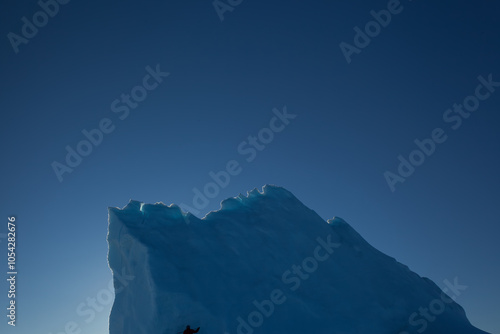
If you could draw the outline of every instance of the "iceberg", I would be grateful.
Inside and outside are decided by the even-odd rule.
[[[109,319],[109,334],[169,334],[182,333],[187,325],[200,329],[199,333],[241,334],[264,333],[271,334],[319,332],[337,334],[404,334],[415,333],[442,334],[451,333],[474,334],[486,333],[470,324],[462,307],[454,301],[464,287],[457,278],[450,278],[442,291],[432,280],[421,277],[399,262],[374,248],[346,222],[338,217],[325,221],[284,188],[267,184],[261,191],[256,189],[222,201],[220,209],[209,213],[201,219],[180,209],[178,205],[147,204],[132,200],[123,208],[109,208],[108,245],[108,262],[113,275],[116,294]],[[123,285],[123,275],[128,275],[127,285]]]

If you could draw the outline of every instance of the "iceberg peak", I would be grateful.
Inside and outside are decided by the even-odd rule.
[[[486,334],[471,325],[461,307],[429,280],[421,277],[399,262],[374,248],[339,216],[326,221],[304,205],[292,193],[281,187],[266,184],[261,191],[256,189],[222,201],[220,210],[209,212],[202,221],[188,213],[183,213],[177,205],[152,204],[130,201],[123,209],[109,208],[108,243],[109,247],[108,262],[114,276],[115,298],[109,320],[110,334],[161,334],[182,332],[187,325],[200,326],[205,333],[240,333],[299,334],[306,332],[321,332],[337,334],[374,333],[413,333],[419,331],[408,318],[422,307],[428,307],[431,301],[442,301],[440,315],[427,325],[426,334],[460,333],[465,334]],[[123,276],[135,278],[124,285]]]

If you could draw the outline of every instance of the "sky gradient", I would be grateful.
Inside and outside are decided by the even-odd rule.
[[[8,215],[17,217],[18,326],[7,326],[4,312],[1,333],[70,333],[72,321],[82,333],[105,334],[111,302],[91,304],[94,298],[103,301],[111,276],[106,257],[107,207],[123,207],[130,200],[184,204],[196,208],[198,218],[219,207],[220,201],[268,183],[285,187],[325,220],[340,215],[372,245],[443,287],[443,281],[457,279],[468,287],[456,301],[464,307],[472,324],[489,332],[500,333],[499,203],[500,199],[500,114],[500,83],[498,2],[482,0],[472,3],[449,1],[371,1],[303,2],[227,1],[236,5],[219,16],[211,1],[127,1],[112,3],[70,1],[53,11],[34,36],[17,45],[23,33],[24,20],[44,20],[39,3],[24,0],[0,4],[0,26],[4,36],[0,45],[2,163],[0,167],[2,233],[6,233]],[[385,27],[369,24],[369,35],[356,37],[381,10],[390,10],[391,20],[379,18]],[[228,185],[212,187],[213,174],[228,169],[232,171]],[[0,285],[1,305],[6,305],[8,287],[4,279]],[[67,161],[68,148],[88,154],[80,158]],[[415,139],[426,143],[429,154],[411,153],[418,149]],[[418,167],[400,167],[400,156],[407,162],[412,156]],[[386,178],[389,171],[400,178],[391,187]],[[341,43],[349,44],[350,56],[343,54]],[[197,190],[208,198],[194,203]],[[88,139],[84,132],[98,144],[78,144]],[[6,249],[6,240],[0,235],[0,248]],[[434,147],[427,140],[436,131]],[[67,172],[55,173],[54,165]],[[6,255],[0,267],[6,268]]]

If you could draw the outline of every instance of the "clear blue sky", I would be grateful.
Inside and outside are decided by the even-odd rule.
[[[458,299],[472,323],[483,330],[499,333],[500,293],[499,251],[500,150],[500,88],[478,89],[484,100],[468,98],[467,103],[481,102],[478,108],[465,118],[453,110],[444,121],[446,110],[475,94],[479,75],[500,82],[500,47],[499,2],[482,0],[473,2],[404,0],[393,11],[391,21],[373,35],[369,44],[351,55],[349,64],[339,45],[342,41],[354,46],[355,30],[374,20],[370,12],[388,8],[388,1],[289,1],[277,3],[266,1],[244,1],[224,13],[222,22],[210,1],[125,1],[113,3],[72,1],[62,6],[36,34],[14,48],[7,34],[22,35],[23,17],[44,24],[37,1],[3,1],[0,6],[1,47],[1,182],[0,233],[5,233],[8,215],[18,217],[18,327],[8,327],[2,310],[1,333],[64,333],[64,326],[73,321],[83,333],[106,334],[110,304],[96,306],[95,318],[90,321],[89,306],[76,311],[89,298],[103,297],[111,276],[106,260],[107,206],[124,206],[130,198],[146,202],[182,203],[193,206],[194,187],[202,191],[211,178],[208,173],[226,169],[228,161],[237,160],[241,171],[200,208],[198,217],[219,207],[220,200],[268,183],[284,186],[325,219],[342,216],[375,247],[439,284],[456,278],[468,287]],[[407,159],[417,147],[413,140],[429,138],[435,128],[442,128],[447,141],[437,144],[434,152],[392,191],[383,174],[387,171],[397,174],[399,154]],[[61,183],[53,169],[54,160],[65,165],[66,145],[74,149],[85,137],[81,131],[96,129],[102,121],[108,132],[71,173],[63,173]],[[275,132],[264,130],[285,105],[289,114],[298,115],[286,125],[273,121]],[[121,101],[122,95],[134,93],[139,100],[146,91],[147,97],[139,103]],[[142,80],[157,67],[171,75]],[[6,305],[7,284],[0,282],[0,300]],[[266,143],[257,142],[252,150],[249,137],[260,134]],[[0,235],[1,255],[5,253],[6,242]],[[6,272],[5,255],[0,266]]]

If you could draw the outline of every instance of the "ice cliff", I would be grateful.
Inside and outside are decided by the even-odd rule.
[[[202,219],[181,211],[177,205],[149,204],[132,201],[122,209],[109,207],[109,265],[113,273],[116,295],[109,321],[110,334],[174,334],[183,331],[187,325],[201,328],[199,333],[242,334],[260,333],[273,334],[315,333],[346,334],[400,334],[415,333],[442,334],[450,333],[473,334],[486,333],[470,325],[463,309],[452,299],[460,289],[460,282],[450,278],[445,294],[437,285],[411,271],[407,267],[369,245],[353,228],[340,218],[325,221],[288,191],[280,187],[267,185],[261,192],[255,189],[244,195],[223,200],[220,210],[212,212]]]

